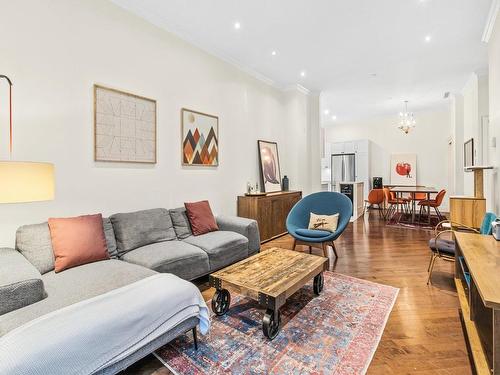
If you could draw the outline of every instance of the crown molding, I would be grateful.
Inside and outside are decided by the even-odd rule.
[[[282,91],[287,92],[293,91],[297,91],[305,95],[309,95],[311,92],[310,90],[299,84],[293,84],[282,88]]]
[[[493,0],[491,5],[486,24],[483,34],[482,39],[483,42],[488,43],[492,33],[498,15],[500,11],[500,0]]]

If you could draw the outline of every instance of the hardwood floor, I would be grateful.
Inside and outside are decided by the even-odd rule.
[[[426,374],[447,375],[469,375],[471,372],[458,314],[458,300],[453,283],[453,263],[441,261],[436,262],[432,285],[426,285],[427,271],[430,255],[427,243],[433,232],[420,230],[386,227],[375,211],[353,223],[335,243],[339,257],[335,262],[331,248],[329,248],[330,270],[352,276],[400,288],[400,292],[378,348],[368,370],[368,374],[422,375]],[[291,249],[293,244],[292,238],[288,235],[264,244],[263,248],[278,246]],[[207,300],[211,298],[214,291],[201,282],[200,289]],[[158,361],[149,357],[138,364],[150,361]],[[307,248],[298,246],[298,250],[307,251]],[[321,249],[314,249],[314,253],[321,254]],[[141,372],[141,374],[151,374],[151,372]],[[126,371],[129,374],[139,373]]]

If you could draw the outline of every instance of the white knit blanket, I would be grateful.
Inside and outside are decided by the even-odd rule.
[[[200,322],[200,330],[203,335],[209,330],[209,311],[198,288],[191,283],[170,274],[158,274],[107,293],[66,307],[40,317],[17,328],[0,338],[0,374],[35,375],[47,375],[91,374],[122,359],[190,317],[198,317]]]

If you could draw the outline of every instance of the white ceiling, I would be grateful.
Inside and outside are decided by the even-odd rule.
[[[340,122],[371,116],[396,113],[401,110],[404,100],[409,100],[410,110],[416,110],[444,104],[443,94],[447,91],[456,92],[461,90],[472,71],[485,71],[487,64],[487,48],[480,40],[486,22],[491,0],[248,0],[111,0],[116,4],[216,55],[231,62],[281,88],[299,84],[311,90],[321,90],[322,109],[330,109],[330,116],[323,116],[325,122],[334,113]],[[242,25],[239,30],[234,29],[235,21]],[[427,35],[431,36],[431,42],[424,41]],[[301,71],[307,72],[303,79],[300,75]],[[270,54],[276,50],[276,57]]]

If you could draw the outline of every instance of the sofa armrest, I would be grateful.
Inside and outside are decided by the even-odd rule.
[[[23,255],[16,250],[8,248],[0,248],[0,315],[4,314],[42,300],[45,296],[45,292],[41,274]]]
[[[255,220],[240,217],[232,216],[217,216],[216,220],[218,226],[220,230],[236,232],[248,238],[249,244],[248,243],[249,253],[253,254],[260,250],[260,237],[258,225]]]

